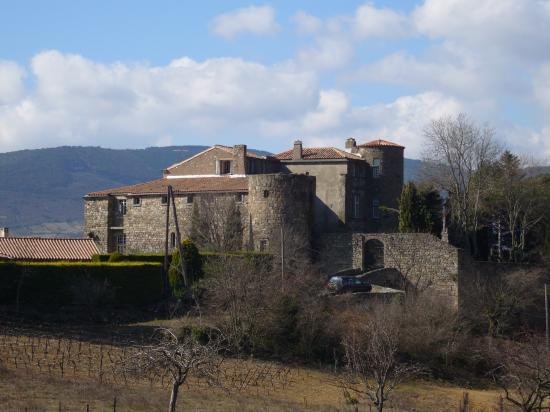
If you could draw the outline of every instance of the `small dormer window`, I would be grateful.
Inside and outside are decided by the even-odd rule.
[[[231,174],[231,160],[220,160],[219,163],[219,174],[222,175],[226,175]]]

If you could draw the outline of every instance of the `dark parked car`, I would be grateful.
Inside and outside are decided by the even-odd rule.
[[[366,281],[360,278],[353,276],[332,276],[326,286],[329,291],[333,293],[344,293],[348,292],[352,293],[357,292],[370,292],[372,289],[372,285]]]

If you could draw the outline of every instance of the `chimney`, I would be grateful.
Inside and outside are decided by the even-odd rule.
[[[356,141],[354,138],[350,137],[351,138],[346,139],[345,146],[346,151],[350,152],[351,153],[357,153],[357,148]]]
[[[9,237],[9,228],[5,227],[0,227],[0,238],[5,238]]]
[[[233,148],[233,157],[232,174],[241,175],[246,175],[246,167],[247,145],[235,145]]]
[[[302,159],[302,143],[300,140],[296,140],[294,143],[292,156],[292,160],[298,160]]]

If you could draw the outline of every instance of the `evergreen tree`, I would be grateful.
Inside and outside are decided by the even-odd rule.
[[[413,182],[409,182],[403,186],[403,187],[399,202],[399,232],[404,233],[416,232],[416,213],[418,197],[416,187]]]
[[[182,240],[182,249],[184,261],[184,265],[187,277],[191,285],[202,276],[202,258],[196,246],[190,239]],[[180,257],[179,248],[176,248],[173,252],[168,276],[173,295],[178,298],[183,296],[185,292],[185,288],[183,278],[181,271]]]
[[[417,232],[426,233],[431,233],[435,235],[440,235],[442,225],[441,218],[441,199],[438,192],[431,187],[427,187],[419,191],[413,182],[409,182],[403,187],[399,203],[399,232],[404,233],[413,233]]]

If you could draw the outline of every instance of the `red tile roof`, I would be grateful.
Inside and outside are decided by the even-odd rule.
[[[404,146],[385,140],[379,139],[377,139],[360,145],[357,147],[379,147],[377,146],[393,147],[404,148]]]
[[[248,177],[241,177],[218,176],[214,177],[198,177],[170,178],[172,179],[164,178],[152,181],[133,185],[93,192],[86,195],[88,197],[102,197],[110,195],[159,195],[166,194],[168,185],[172,186],[174,193],[185,193],[216,192],[220,193],[227,192],[248,192]]]
[[[305,160],[328,159],[362,159],[359,155],[354,154],[332,147],[321,147],[317,148],[302,148],[302,159]],[[289,150],[275,155],[276,158],[280,160],[292,160],[293,150]]]
[[[0,256],[10,259],[19,260],[91,260],[93,255],[99,253],[96,245],[92,239],[75,239],[53,238],[21,237],[7,237],[5,238],[0,238]]]

